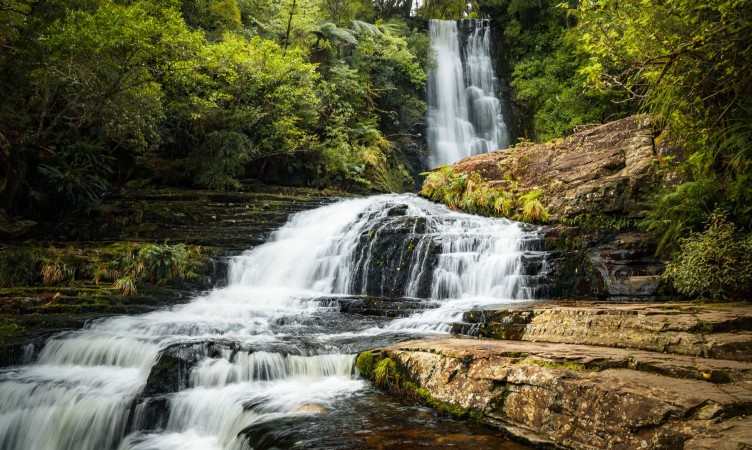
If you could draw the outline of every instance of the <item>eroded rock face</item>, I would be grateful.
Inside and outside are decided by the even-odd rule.
[[[613,300],[652,300],[661,287],[661,275],[666,264],[655,256],[655,241],[652,235],[636,231],[615,232],[607,229],[586,229],[558,225],[553,227],[547,227],[545,236],[547,247],[550,251],[547,258],[549,273],[548,289],[545,298],[571,299],[576,298],[599,298]]]
[[[655,170],[656,159],[653,141],[653,132],[648,116],[633,116],[580,132],[562,140],[549,143],[493,152],[464,159],[452,166],[455,171],[469,173],[478,172],[490,183],[504,184],[510,179],[516,182],[521,193],[540,188],[543,194],[542,203],[546,206],[552,221],[595,213],[630,218],[641,217],[644,208],[641,204],[646,194],[652,191],[659,179]]]
[[[749,433],[730,425],[752,410],[752,363],[720,361],[582,345],[458,339],[446,339],[437,341],[412,341],[382,349],[379,356],[392,359],[402,373],[402,385],[419,391],[421,398],[430,397],[432,402],[470,411],[477,420],[500,428],[523,441],[560,448],[596,449],[630,449],[649,448],[682,449],[687,441],[695,442],[698,448],[709,439],[717,439],[728,429],[748,440]],[[720,385],[701,374],[716,371],[721,365],[729,378]],[[687,378],[693,372],[700,376]]]

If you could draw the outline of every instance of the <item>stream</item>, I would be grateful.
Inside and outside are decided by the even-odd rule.
[[[345,200],[294,215],[263,244],[233,259],[227,285],[202,294],[185,304],[143,315],[101,319],[81,330],[61,333],[50,338],[33,362],[0,371],[0,449],[137,449],[406,448],[520,449],[525,447],[501,437],[498,431],[444,417],[421,405],[407,403],[379,391],[357,375],[354,362],[359,352],[408,339],[447,335],[462,318],[463,312],[478,306],[524,301],[539,297],[545,278],[545,257],[537,229],[513,222],[458,213],[411,195],[392,194]],[[405,307],[395,319],[371,315],[344,314],[342,305],[364,300],[365,296],[376,296]]]

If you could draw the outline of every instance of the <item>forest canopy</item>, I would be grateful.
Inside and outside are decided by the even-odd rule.
[[[240,180],[250,177],[297,184],[335,185],[345,189],[406,190],[414,187],[402,149],[420,147],[417,127],[425,109],[422,94],[431,60],[429,38],[399,14],[403,3],[305,0],[280,2],[261,0],[172,0],[150,1],[104,0],[1,0],[0,5],[0,46],[0,140],[3,152],[0,209],[16,210],[26,204],[37,210],[63,205],[79,207],[93,202],[114,183],[142,177],[160,183],[198,185],[217,190],[238,188]]]

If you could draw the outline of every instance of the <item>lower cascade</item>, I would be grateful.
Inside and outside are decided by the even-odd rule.
[[[361,398],[370,387],[358,377],[353,363],[360,351],[409,337],[450,332],[467,309],[488,304],[529,300],[540,296],[545,284],[545,255],[536,229],[502,219],[490,219],[458,213],[411,195],[385,195],[346,200],[295,215],[264,244],[232,260],[228,285],[197,297],[188,303],[150,314],[101,319],[78,331],[65,332],[52,336],[30,364],[0,371],[0,449],[229,449],[282,447],[301,443],[314,415],[330,415]],[[355,296],[373,296],[425,306],[395,320],[341,314],[340,302]],[[318,441],[317,448],[346,447],[342,442]],[[334,431],[326,439],[343,434]]]

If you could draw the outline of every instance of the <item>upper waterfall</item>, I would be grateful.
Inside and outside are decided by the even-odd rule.
[[[449,164],[466,157],[508,147],[508,132],[502,116],[500,101],[496,96],[497,80],[491,57],[491,41],[490,22],[486,20],[471,19],[459,21],[430,20],[429,25],[430,36],[437,59],[437,69],[428,75],[428,98],[427,129],[431,168]]]

